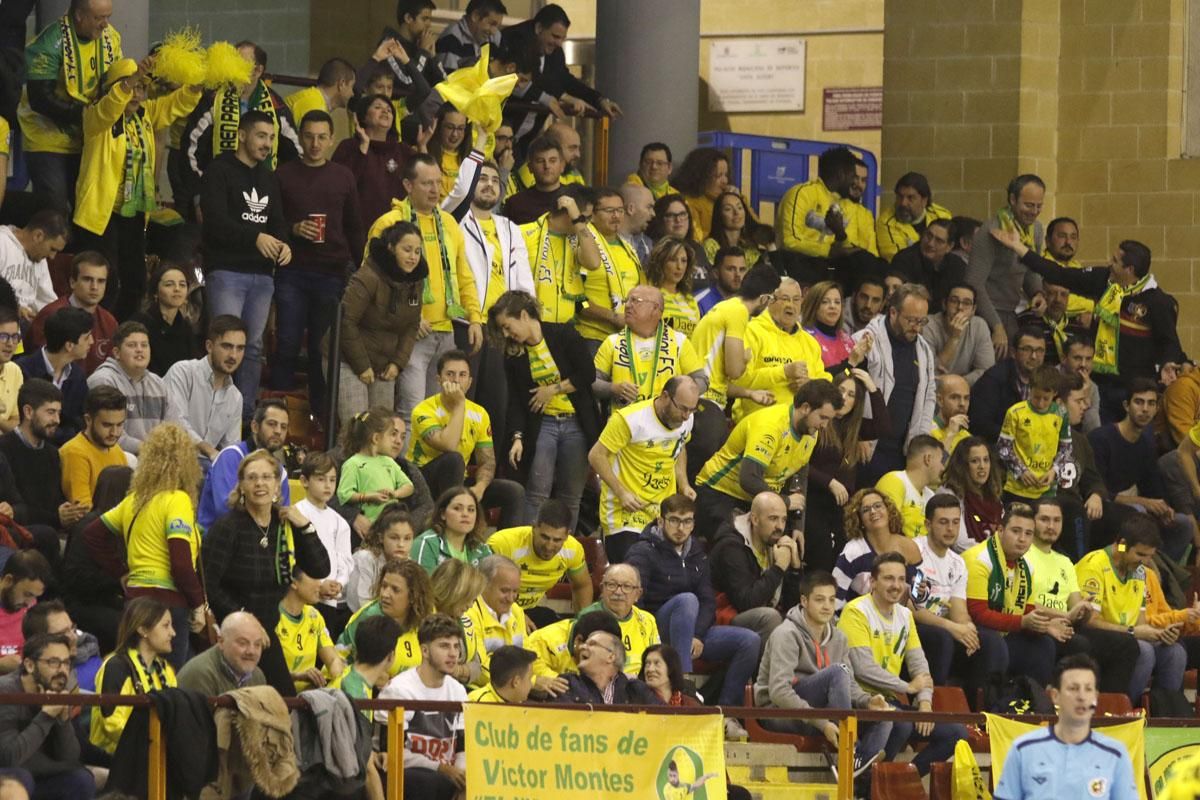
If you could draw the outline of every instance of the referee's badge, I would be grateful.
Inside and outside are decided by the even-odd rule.
[[[1093,797],[1099,798],[1105,796],[1108,786],[1108,782],[1107,778],[1101,777],[1097,777],[1090,780],[1088,786],[1089,794]]]

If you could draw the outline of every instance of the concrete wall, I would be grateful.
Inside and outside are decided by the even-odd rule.
[[[150,3],[149,34],[151,42],[160,39],[167,33],[187,25],[199,26],[205,41],[226,40],[233,42],[248,38],[261,45],[268,52],[268,70],[282,74],[307,75],[309,70],[310,0],[154,0]],[[329,0],[317,0],[316,5],[340,5]]]

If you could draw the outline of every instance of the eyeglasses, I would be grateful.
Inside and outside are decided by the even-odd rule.
[[[43,658],[37,660],[37,663],[44,664],[54,670],[58,670],[69,667],[71,665],[71,661],[69,658],[65,659],[55,658]]]
[[[618,654],[616,650],[604,644],[598,640],[588,639],[590,640],[585,640],[585,644],[589,647],[597,647],[607,651],[614,655]]]
[[[867,505],[861,505],[859,514],[866,514],[873,513],[877,511],[886,511],[886,505],[882,502],[877,502]]]
[[[514,136],[510,135],[495,135],[495,142],[510,142],[514,140]]]
[[[1045,355],[1048,350],[1044,347],[1037,347],[1025,345],[1016,348],[1019,353],[1030,355]]]
[[[657,168],[670,166],[671,162],[661,159],[645,159],[642,163],[647,166]]]
[[[612,591],[627,594],[641,589],[640,585],[626,583],[621,583],[610,581],[604,581],[602,585]]]
[[[674,516],[669,516],[664,519],[667,523],[675,527],[693,528],[695,524],[695,517],[689,517],[685,518]]]
[[[975,300],[970,298],[965,298],[947,297],[944,303],[948,306],[954,306],[964,308],[969,308],[975,306]]]
[[[596,213],[620,216],[625,214],[625,210],[624,206],[616,206],[618,207],[602,208],[595,208]]]
[[[5,344],[21,342],[22,336],[20,332],[14,333],[0,333],[0,343]]]
[[[657,301],[652,298],[642,297],[629,297],[626,302],[627,305],[636,305],[646,303],[657,304]]]
[[[697,407],[689,407],[678,404],[674,399],[669,397],[669,401],[675,409],[686,416],[689,416],[697,411]]]
[[[465,133],[467,126],[465,125],[451,125],[442,123],[441,128],[444,132],[455,133]]]
[[[690,212],[684,211],[683,212],[665,213],[662,215],[664,220],[678,221],[687,218]]]
[[[900,315],[899,319],[904,325],[915,326],[921,328],[928,326],[929,321],[929,317],[923,317],[917,318],[904,315]]]

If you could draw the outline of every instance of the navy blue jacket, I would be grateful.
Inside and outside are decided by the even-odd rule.
[[[83,419],[87,390],[88,392],[83,360],[73,363],[68,376],[62,385],[63,400],[59,426],[50,440],[56,445],[61,445],[72,438],[83,429]],[[47,369],[42,347],[15,358],[14,362],[21,370],[25,379],[38,378],[53,382],[53,377]]]
[[[628,551],[625,562],[638,570],[644,592],[637,605],[654,614],[671,598],[681,593],[692,592],[699,602],[694,635],[701,639],[715,621],[716,601],[707,556],[702,546],[692,537],[687,540],[682,557],[673,545],[664,538],[655,524],[647,527]]]

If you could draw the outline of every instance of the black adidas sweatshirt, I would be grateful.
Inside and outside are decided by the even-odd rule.
[[[203,216],[202,246],[206,271],[225,270],[244,273],[272,275],[275,264],[257,251],[256,236],[264,232],[286,242],[290,239],[283,213],[282,192],[276,176],[265,161],[252,168],[242,163],[233,152],[226,152],[214,158],[205,171],[201,185],[200,203]]]

